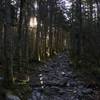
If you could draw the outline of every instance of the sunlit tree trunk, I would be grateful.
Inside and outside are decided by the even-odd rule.
[[[99,33],[100,31],[100,29],[99,31],[100,27],[100,1],[99,0],[95,0],[97,7],[97,28]]]

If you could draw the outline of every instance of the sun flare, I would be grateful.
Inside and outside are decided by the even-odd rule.
[[[37,27],[37,19],[38,18],[34,17],[30,19],[30,27],[34,28]]]

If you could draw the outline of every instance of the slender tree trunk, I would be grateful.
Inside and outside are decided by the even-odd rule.
[[[20,3],[20,13],[19,20],[18,33],[18,58],[19,66],[18,70],[21,71],[22,63],[22,53],[23,41],[22,42],[23,38],[23,15],[24,11],[23,13],[24,9],[24,5],[25,1],[23,0],[21,0]]]
[[[53,7],[52,9],[53,6],[51,1],[49,1],[50,10],[49,15],[49,46],[50,56],[52,56],[52,38],[53,34],[52,31],[52,27],[53,21],[52,23],[53,15]]]
[[[10,0],[6,0],[5,5],[6,17],[5,18],[4,33],[4,52],[5,66],[5,78],[4,83],[7,88],[10,88],[8,87],[12,86],[13,82],[13,41],[12,37],[11,26],[10,27],[11,23],[11,19],[10,4]]]
[[[77,48],[76,46],[77,51],[76,49],[77,55],[81,56],[80,55],[81,51],[81,41],[82,27],[82,18],[81,5],[81,0],[77,0],[76,3],[76,13],[77,23],[78,29],[75,31],[77,31],[76,36],[76,42]]]

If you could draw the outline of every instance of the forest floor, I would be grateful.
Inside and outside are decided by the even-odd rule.
[[[65,53],[61,53],[43,63],[37,62],[37,64],[33,62],[29,69],[29,81],[27,84],[23,85],[16,86],[16,95],[18,95],[18,97],[13,95],[9,95],[9,98],[13,98],[12,97],[15,99],[6,99],[9,100],[100,100],[100,88],[96,85],[96,81],[95,83],[92,78],[89,79],[86,75],[82,73],[78,73],[77,70],[75,70],[73,65],[71,61],[69,56]],[[19,96],[22,99],[18,99]],[[91,80],[93,81],[90,81]]]
[[[84,74],[83,77],[75,71],[71,62],[70,61],[69,57],[64,53],[60,53],[62,54],[59,54],[55,57],[54,58],[49,60],[45,63],[39,66],[37,70],[38,70],[36,74],[31,75],[30,80],[30,84],[32,88],[32,93],[29,99],[27,100],[100,100],[100,90],[94,83],[86,82],[84,79]]]

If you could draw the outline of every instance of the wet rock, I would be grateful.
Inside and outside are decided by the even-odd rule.
[[[6,99],[7,100],[22,100],[17,96],[9,94],[7,94]]]
[[[83,94],[81,91],[77,91],[77,95],[78,94],[80,98],[81,96],[82,98]]]
[[[62,99],[58,96],[54,96],[53,99],[54,100],[60,100]]]
[[[29,100],[37,100],[37,97],[34,95],[31,96],[33,97]]]
[[[69,81],[66,85],[68,88],[70,85]]]
[[[78,85],[77,82],[73,81],[71,83],[70,81],[70,86],[73,87]]]
[[[37,89],[33,91],[32,94],[31,100],[41,100],[42,92],[38,90],[40,90],[41,89]]]
[[[92,94],[93,92],[93,90],[91,89],[84,89],[83,88],[82,93],[87,94]]]
[[[60,95],[62,95],[66,93],[67,92],[63,89],[60,89],[59,92]]]
[[[0,77],[0,81],[3,81],[4,79],[4,77]]]

